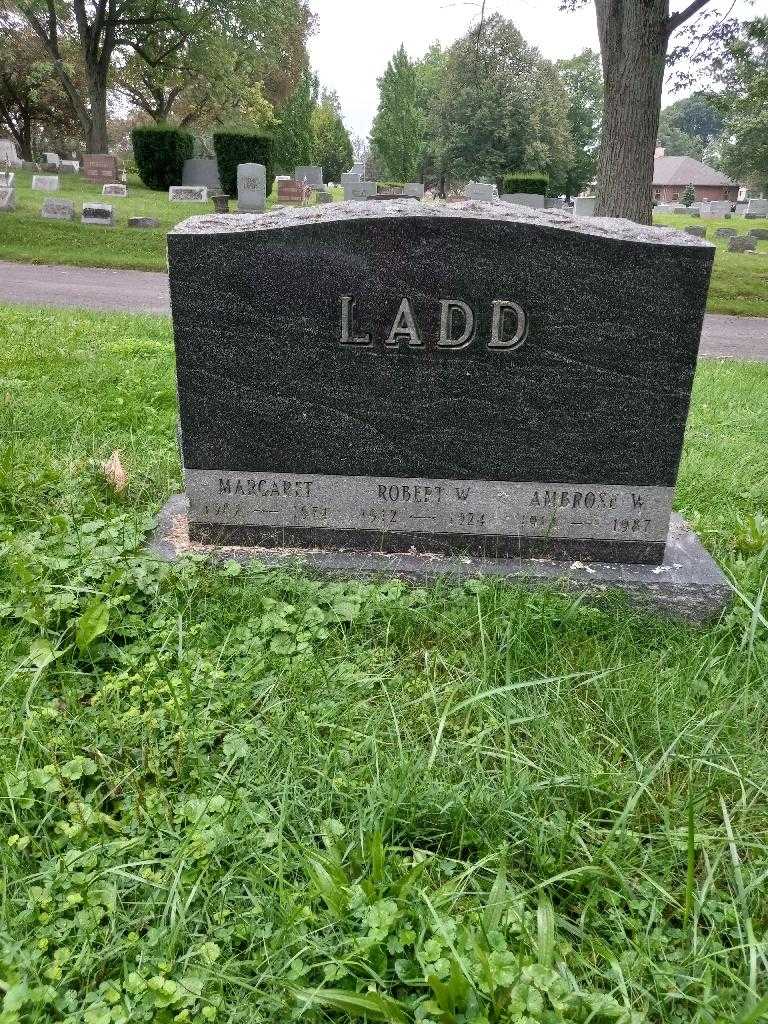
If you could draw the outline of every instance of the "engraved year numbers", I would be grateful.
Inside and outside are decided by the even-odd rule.
[[[303,520],[322,521],[328,518],[328,507],[303,505],[295,504],[294,509],[296,520]]]
[[[383,508],[363,508],[361,513],[364,520],[369,520],[372,522],[386,526],[393,524],[398,520],[398,509],[385,507]]]
[[[452,522],[456,525],[464,527],[484,527],[486,524],[486,514],[470,511],[465,512],[463,511],[455,514],[452,518]]]
[[[650,531],[652,524],[652,519],[627,518],[625,519],[613,519],[613,528],[614,532],[627,534],[646,533]]]

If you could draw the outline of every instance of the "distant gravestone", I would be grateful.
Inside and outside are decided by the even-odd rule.
[[[15,176],[15,172],[9,171],[0,171],[0,187],[12,188],[14,186]]]
[[[748,236],[750,236],[759,240],[768,240],[768,229],[764,228],[753,228],[748,232]]]
[[[748,202],[736,203],[736,216],[745,216],[747,210]]]
[[[89,203],[83,203],[82,210],[81,223],[85,225],[108,227],[114,227],[115,223],[114,214],[114,209],[111,205],[93,202]]]
[[[729,241],[728,248],[730,252],[740,253],[757,250],[757,239],[748,235],[738,235],[733,237]]]
[[[23,163],[18,156],[15,143],[9,139],[0,139],[0,166],[5,167],[7,163],[10,167],[21,167]]]
[[[44,219],[63,220],[73,221],[75,217],[75,207],[73,201],[56,198],[49,198],[44,201],[41,211],[41,215]]]
[[[110,183],[104,185],[102,189],[102,195],[105,196],[120,198],[125,198],[128,194],[127,186],[122,183]]]
[[[173,202],[208,203],[208,189],[203,186],[170,186],[168,196],[169,201]]]
[[[262,213],[266,208],[266,167],[258,163],[244,163],[237,166],[237,189],[238,211],[242,213]]]
[[[560,198],[556,197],[545,197],[544,206],[545,209],[562,209],[564,204],[564,200]]]
[[[723,218],[730,217],[732,213],[732,205],[730,201],[712,201],[706,205],[706,215],[711,218]],[[705,215],[703,203],[701,211],[703,217]]]
[[[11,212],[15,210],[16,206],[16,192],[14,188],[10,187],[0,186],[0,212]]]
[[[58,154],[54,152],[43,152],[42,157],[43,162],[47,164],[58,168],[61,162],[60,158]]]
[[[525,206],[531,208],[541,209],[545,208],[545,197],[541,195],[522,193],[516,193],[512,194],[505,194],[501,196],[502,201],[516,205]]]
[[[365,179],[366,167],[365,162],[355,162],[352,167],[348,173],[353,174],[357,174],[361,179]]]
[[[114,182],[119,179],[117,159],[113,154],[84,154],[82,168],[82,175],[85,180],[92,183],[101,184]]]
[[[60,166],[60,173],[67,173],[78,174],[80,170],[80,163],[76,160],[62,160]]]
[[[31,186],[33,190],[51,192],[59,191],[59,177],[56,175],[46,176],[48,175],[33,175]]]
[[[317,166],[297,166],[294,171],[293,180],[300,184],[304,183],[311,187],[323,187],[323,171],[321,167]]]
[[[160,220],[156,218],[139,216],[135,217],[129,217],[127,222],[128,228],[152,229],[160,227]]]
[[[592,196],[583,196],[574,198],[574,215],[578,217],[593,217],[595,213],[596,197]]]
[[[738,233],[736,229],[729,227],[718,227],[715,232],[715,238],[728,238],[736,236]]]
[[[464,195],[465,199],[473,201],[487,201],[492,202],[498,199],[499,195],[497,185],[485,182],[476,182],[472,181],[465,186]]]
[[[356,184],[363,180],[360,174],[353,172],[342,173],[340,184],[343,187],[350,185]]]
[[[745,217],[749,219],[765,218],[768,217],[768,199],[752,199],[748,201]]]
[[[425,188],[424,183],[416,182],[410,182],[404,184],[402,192],[403,195],[408,197],[420,199],[424,198]]]
[[[707,230],[704,226],[692,225],[687,225],[684,230],[688,234],[697,237],[702,238],[706,238],[706,230]]]
[[[183,166],[182,179],[182,186],[204,186],[211,191],[221,190],[217,159],[207,158],[186,159]]]
[[[655,212],[666,214],[670,214],[675,212],[677,207],[673,204],[658,203],[654,209],[654,213]]]
[[[359,180],[348,183],[344,187],[344,201],[360,201],[369,199],[377,194],[377,183],[373,181],[368,181]]]
[[[318,204],[324,204],[333,202],[334,200],[332,193],[324,189],[319,189],[315,191],[316,200]]]

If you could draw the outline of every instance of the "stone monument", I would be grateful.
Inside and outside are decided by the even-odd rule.
[[[256,163],[244,163],[237,166],[237,189],[238,211],[242,213],[262,213],[266,208],[266,166]]]
[[[72,221],[75,217],[75,207],[73,201],[56,198],[47,198],[44,202],[41,211],[41,215],[44,219],[63,220]]]
[[[4,169],[6,164],[11,167],[21,167],[23,162],[18,156],[15,143],[10,139],[0,139],[0,164]]]
[[[323,171],[321,167],[317,166],[297,166],[294,171],[293,180],[300,184],[305,184],[311,187],[322,187],[324,183],[323,180]]]
[[[119,179],[117,160],[113,154],[84,154],[82,165],[82,175],[85,180],[93,183],[102,184],[114,182]]]
[[[54,192],[59,190],[59,177],[56,175],[36,175],[32,176],[31,189],[36,190],[50,192]]]
[[[182,186],[205,186],[211,191],[220,191],[221,187],[216,159],[210,158],[187,159],[183,164],[182,181]]]
[[[0,212],[13,212],[16,207],[16,192],[13,187],[0,185]]]
[[[109,183],[102,186],[102,195],[106,197],[125,198],[128,196],[128,191],[127,186],[123,183]]]
[[[164,523],[178,515],[193,544],[273,549],[277,560],[303,551],[310,564],[334,570],[400,572],[409,575],[494,573],[563,579],[589,590],[619,585],[695,617],[720,608],[728,586],[691,533],[671,511],[714,252],[712,245],[678,231],[491,203],[427,204],[401,199],[283,210],[259,216],[195,217],[179,225],[167,236],[188,520],[181,500],[168,510]]]
[[[115,227],[114,208],[109,204],[94,202],[83,203],[82,210],[81,223],[85,225],[108,227]]]
[[[172,186],[169,188],[168,199],[172,202],[183,202],[208,203],[208,189],[203,186]]]

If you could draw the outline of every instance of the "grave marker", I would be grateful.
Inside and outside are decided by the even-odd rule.
[[[293,180],[299,184],[305,184],[311,187],[322,187],[324,183],[323,180],[323,171],[321,167],[317,166],[297,166],[294,171]]]
[[[752,199],[748,201],[745,215],[747,219],[755,219],[768,217],[768,199]]]
[[[128,193],[127,186],[122,183],[110,183],[104,185],[102,189],[102,195],[105,196],[123,198],[127,197]]]
[[[242,213],[262,213],[266,208],[266,169],[264,165],[257,163],[244,163],[237,166],[237,189],[238,211]]]
[[[117,160],[113,154],[83,154],[82,175],[85,180],[92,183],[101,184],[114,182],[119,178]]]
[[[500,559],[527,556],[656,565],[664,556],[714,248],[681,232],[616,221],[599,231],[561,211],[522,211],[499,205],[426,206],[406,200],[239,216],[191,218],[169,233],[168,242],[184,465],[192,540],[277,547],[465,553]],[[618,316],[615,300],[617,286],[623,296]]]
[[[59,177],[56,175],[40,175],[34,174],[32,180],[31,189],[41,191],[54,192],[59,190]]]
[[[208,202],[208,189],[203,186],[170,186],[168,197],[170,202],[185,202],[204,203]]]
[[[0,186],[0,212],[11,212],[15,210],[16,206],[16,191],[13,187]]]
[[[55,198],[49,198],[44,201],[41,211],[41,215],[44,219],[63,220],[73,221],[75,217],[75,207],[73,201]]]
[[[83,203],[82,210],[81,223],[85,225],[108,227],[114,227],[115,223],[114,214],[114,208],[108,204],[93,202],[88,203]]]

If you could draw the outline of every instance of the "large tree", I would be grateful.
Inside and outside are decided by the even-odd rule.
[[[559,189],[569,198],[579,195],[594,179],[596,174],[602,117],[603,93],[602,71],[599,54],[590,49],[586,50],[570,59],[558,61],[556,67],[568,99],[567,117],[573,145],[573,158]]]
[[[81,144],[78,134],[78,125],[67,99],[56,78],[48,55],[37,36],[31,30],[23,28],[0,38],[0,133],[8,133],[15,141],[23,160],[33,160],[35,147],[44,142],[48,147],[64,151]],[[77,70],[71,65],[71,75],[76,76]]]
[[[353,148],[348,132],[343,122],[339,100],[336,92],[323,90],[319,102],[312,112],[313,146],[313,162],[323,168],[326,181],[339,182],[342,174],[348,170],[353,161]]]
[[[388,64],[382,77],[378,79],[379,93],[379,103],[377,113],[373,123],[371,137],[374,148],[380,156],[389,176],[399,181],[412,181],[417,174],[421,152],[424,127],[424,117],[418,102],[416,70],[402,44]]]
[[[319,86],[316,78],[306,66],[292,94],[277,112],[278,123],[274,133],[277,153],[276,164],[281,171],[291,174],[296,166],[309,164],[313,157],[314,146],[313,123],[313,114],[318,98]]]
[[[690,96],[682,98],[661,110],[658,137],[658,144],[664,147],[669,155],[688,155],[700,160],[706,157],[710,148],[722,133],[724,126],[724,117],[712,97],[702,92],[698,92]]]
[[[115,71],[115,86],[140,110],[159,124],[173,117],[185,125],[237,120],[253,89],[259,85],[264,98],[273,105],[284,103],[295,89],[307,64],[306,41],[314,20],[304,0],[197,0],[180,8],[172,21],[150,23],[138,29],[120,54]]]
[[[683,0],[680,7],[673,10],[669,0],[594,0],[605,84],[603,125],[598,167],[597,214],[627,218],[644,223],[651,223],[653,162],[659,124],[659,113],[666,60],[670,39],[677,30],[706,7],[712,0]],[[564,8],[582,7],[588,0],[561,0]]]
[[[438,138],[435,148],[445,172],[455,179],[483,176],[495,179],[507,172],[522,170],[541,171],[556,179],[562,176],[572,160],[572,146],[567,118],[568,98],[553,65],[543,59],[536,49],[527,45],[514,24],[498,15],[494,15],[479,24],[450,48],[441,78],[436,110],[429,117]]]
[[[743,23],[735,38],[728,42],[718,67],[717,76],[724,88],[719,100],[726,118],[728,141],[723,150],[723,166],[733,175],[762,190],[768,189],[768,16]]]

